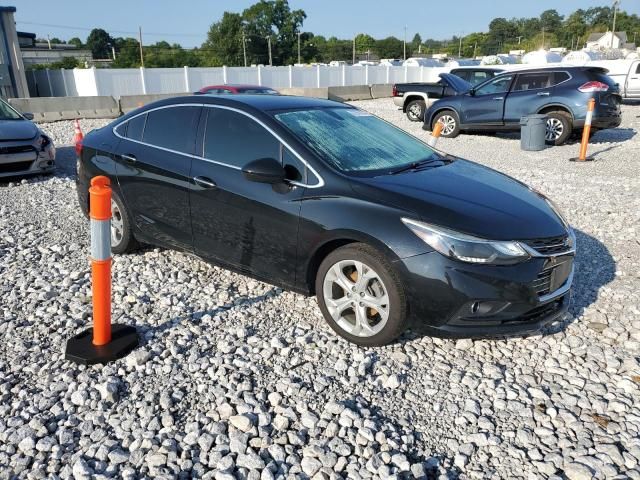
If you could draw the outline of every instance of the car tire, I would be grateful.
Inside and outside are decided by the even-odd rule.
[[[445,110],[436,114],[433,120],[432,125],[432,132],[438,122],[442,122],[444,126],[440,136],[447,138],[453,138],[457,137],[460,133],[460,121],[458,116],[456,112],[452,110]]]
[[[424,100],[411,100],[407,105],[405,110],[407,118],[413,122],[420,122],[424,121],[424,115],[426,108],[426,104]]]
[[[553,145],[557,146],[562,145],[568,141],[572,134],[573,129],[571,117],[567,112],[561,111],[554,111],[546,113],[547,118],[546,133],[546,143],[549,145]]]
[[[112,191],[112,208],[111,231],[111,249],[112,253],[117,254],[129,253],[139,248],[139,244],[133,235],[131,218],[120,196],[114,191]]]
[[[361,346],[381,346],[391,343],[407,328],[408,322],[407,315],[408,309],[404,288],[396,271],[380,252],[365,244],[357,243],[340,247],[329,254],[321,263],[316,275],[316,294],[320,308],[326,320],[333,330],[347,340]],[[366,276],[365,282],[358,282],[361,273]]]

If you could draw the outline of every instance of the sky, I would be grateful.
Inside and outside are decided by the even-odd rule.
[[[288,0],[292,9],[302,9],[308,14],[302,29],[328,37],[351,38],[358,33],[366,33],[378,39],[394,35],[402,40],[406,26],[408,41],[418,32],[424,38],[445,39],[476,31],[486,31],[491,20],[496,17],[528,17],[537,16],[546,9],[556,8],[560,14],[565,15],[579,8],[612,5],[609,0],[456,0],[454,9],[445,8],[449,2],[427,0]],[[15,16],[18,30],[36,33],[39,38],[56,37],[66,40],[77,36],[84,41],[92,27],[104,28],[113,36],[137,36],[138,25],[142,27],[144,45],[162,40],[188,47],[199,46],[205,39],[210,25],[221,18],[224,11],[240,12],[257,0],[123,0],[98,1],[94,0],[16,0],[10,1],[4,0],[3,4],[17,7]],[[629,13],[640,14],[640,0],[622,0],[621,7]]]

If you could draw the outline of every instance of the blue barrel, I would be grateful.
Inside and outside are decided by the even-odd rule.
[[[521,133],[521,149],[525,151],[539,151],[546,148],[546,138],[545,140],[546,130],[547,116],[540,114],[533,114],[531,115],[524,116],[520,119]]]

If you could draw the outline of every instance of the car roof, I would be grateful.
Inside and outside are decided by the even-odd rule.
[[[239,88],[262,89],[273,89],[270,87],[263,86],[248,84],[223,84],[219,85],[212,85],[203,87],[201,90],[207,89],[218,88],[232,88],[236,89]]]
[[[504,66],[497,66],[477,65],[465,65],[467,66],[463,66],[453,67],[452,70],[488,70],[503,71],[505,70]]]
[[[316,108],[354,108],[349,105],[330,100],[310,97],[282,95],[250,95],[224,96],[212,96],[196,95],[173,97],[148,104],[145,108],[151,108],[176,104],[186,104],[190,103],[199,104],[207,104],[240,107],[248,107],[263,111],[295,109]]]

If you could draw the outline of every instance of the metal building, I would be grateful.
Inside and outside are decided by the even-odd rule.
[[[15,25],[14,14],[16,11],[16,7],[6,7],[0,6],[0,96],[5,98],[14,97],[29,97],[27,82]]]

